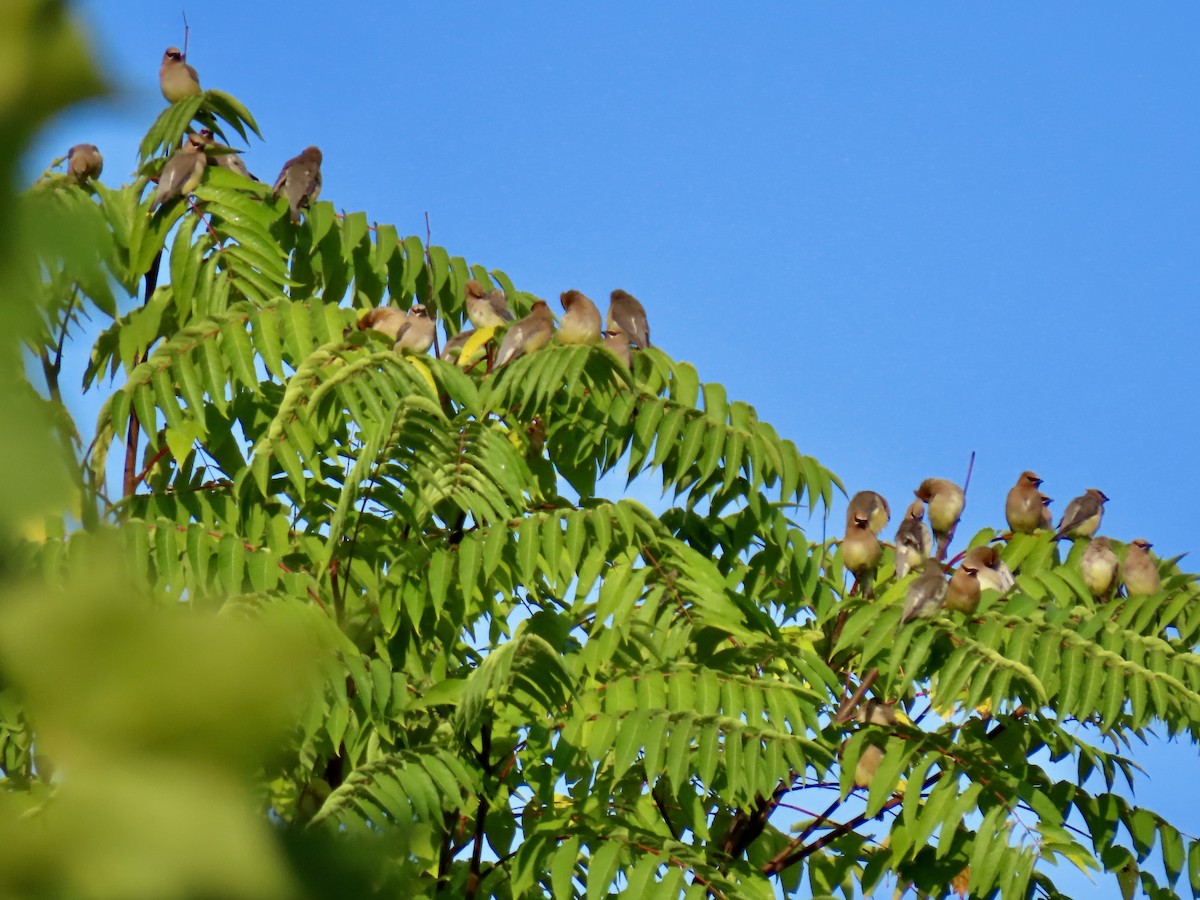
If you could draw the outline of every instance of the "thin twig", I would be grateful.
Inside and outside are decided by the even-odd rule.
[[[873,666],[866,674],[853,694],[845,701],[841,705],[833,720],[835,724],[845,724],[853,715],[855,710],[879,676],[879,669]]]
[[[467,900],[473,900],[477,894],[480,881],[481,861],[484,839],[486,817],[490,806],[486,794],[482,789],[478,798],[478,806],[474,842],[466,891]],[[481,746],[479,757],[481,768],[486,776],[490,763],[491,723],[484,723],[481,727]]]
[[[437,313],[433,303],[433,266],[430,252],[431,242],[431,229],[429,213],[425,211],[426,234],[425,251],[426,262],[429,270],[429,297],[426,306],[428,311],[433,310],[433,317],[435,325],[434,335],[433,354],[435,358],[440,358],[440,348],[437,327]]]
[[[186,15],[186,10],[181,11],[185,31],[185,35],[183,45],[183,56],[185,60],[187,56],[190,30]]]

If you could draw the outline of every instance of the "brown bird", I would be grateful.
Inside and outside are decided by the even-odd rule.
[[[937,542],[937,560],[944,559],[965,504],[965,495],[961,488],[949,480],[937,478],[926,478],[914,492],[915,496],[928,505],[929,522]]]
[[[286,193],[293,223],[300,223],[300,209],[309,206],[318,199],[322,185],[321,165],[323,158],[320,148],[309,146],[297,156],[287,161],[283,167],[272,191],[273,197],[278,197],[281,192]]]
[[[865,744],[855,768],[854,781],[855,786],[862,788],[869,788],[878,769],[884,757],[884,751],[879,747],[873,744]]]
[[[229,170],[251,180],[258,181],[258,179],[250,173],[240,155],[241,151],[215,141],[213,133],[210,129],[204,128],[197,133],[204,139],[206,152],[212,162],[218,166]]]
[[[971,616],[976,610],[980,601],[981,586],[978,574],[979,570],[971,563],[964,559],[949,581],[944,603],[947,609],[964,613]]]
[[[862,516],[867,518],[868,526],[872,532],[878,535],[890,520],[890,508],[885,498],[881,495],[873,491],[859,491],[851,499],[848,505],[846,520],[848,526],[856,519]]]
[[[644,307],[637,299],[623,290],[618,289],[611,292],[606,324],[608,331],[620,331],[627,335],[632,343],[640,349],[651,346],[649,326]]]
[[[172,154],[162,169],[151,209],[161,206],[171,200],[190,193],[199,185],[206,165],[206,157],[203,139],[196,134],[187,134],[181,147]]]
[[[553,335],[554,327],[553,315],[545,301],[539,300],[534,303],[529,314],[511,325],[506,333],[496,356],[495,369],[505,365],[518,357],[535,351],[545,346]]]
[[[861,594],[869,599],[874,596],[873,584],[874,574],[882,553],[882,548],[875,534],[869,527],[869,517],[865,514],[861,514],[848,523],[842,543],[843,562],[847,570],[855,575]]]
[[[593,302],[580,291],[571,289],[561,294],[560,301],[565,312],[559,323],[557,338],[561,344],[586,344],[599,342],[602,324],[600,312]]]
[[[980,588],[997,590],[1003,596],[1016,584],[1013,573],[1001,558],[999,550],[995,546],[986,545],[973,548],[964,555],[963,564],[976,570]]]
[[[1015,533],[1032,533],[1040,526],[1042,514],[1041,495],[1038,488],[1044,481],[1033,472],[1026,469],[1018,478],[1016,484],[1008,493],[1006,501],[1006,517],[1011,531]]]
[[[603,344],[619,358],[626,368],[632,370],[633,362],[628,336],[620,331],[604,332]]]
[[[1044,530],[1052,530],[1052,514],[1049,505],[1054,501],[1045,494],[1039,494],[1040,502],[1042,506],[1039,527]]]
[[[187,63],[183,53],[177,47],[169,47],[164,53],[159,71],[160,89],[165,99],[170,103],[174,103],[185,98],[202,92],[197,73],[194,67]]]
[[[909,572],[931,556],[933,552],[933,538],[930,529],[924,522],[925,504],[919,500],[914,500],[908,507],[895,535],[895,569],[897,578],[903,578]]]
[[[81,185],[87,181],[99,178],[103,168],[103,158],[96,146],[91,144],[77,144],[70,148],[67,155],[67,175]]]
[[[895,726],[898,721],[893,705],[884,702],[876,698],[870,698],[857,711],[855,717],[859,723],[886,726]]]
[[[508,305],[505,291],[498,289],[486,292],[478,281],[470,278],[465,285],[465,305],[468,318],[475,328],[497,327],[513,321],[514,317]]]
[[[1090,593],[1097,598],[1107,598],[1115,585],[1118,567],[1118,558],[1112,548],[1110,539],[1106,537],[1095,537],[1089,543],[1079,561],[1083,581]]]
[[[1065,510],[1055,537],[1092,537],[1098,529],[1102,518],[1104,505],[1109,499],[1102,491],[1090,487],[1085,494],[1070,501]]]
[[[400,330],[406,320],[406,314],[395,307],[387,306],[381,306],[367,311],[357,322],[358,331],[370,329],[378,332],[395,341]]]
[[[394,346],[396,352],[407,350],[417,354],[424,354],[429,350],[433,343],[435,335],[435,322],[428,317],[424,304],[416,303],[411,307],[396,334],[396,340]]]
[[[908,586],[899,627],[918,618],[933,618],[942,607],[948,591],[948,585],[941,565],[935,560],[929,559],[921,563],[921,574]]]
[[[897,716],[892,706],[872,697],[856,712],[856,720],[862,724],[890,727],[897,725]],[[854,782],[857,787],[869,788],[875,774],[884,757],[884,751],[875,744],[865,744],[855,769]]]
[[[1153,545],[1143,538],[1137,538],[1128,545],[1124,562],[1123,577],[1127,592],[1131,596],[1142,596],[1155,594],[1162,590],[1162,584],[1157,565],[1148,552]]]
[[[442,348],[439,358],[445,361],[455,361],[465,346],[465,345],[475,333],[475,329],[467,329],[449,338]]]

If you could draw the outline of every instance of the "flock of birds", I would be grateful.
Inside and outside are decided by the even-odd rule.
[[[474,278],[466,283],[465,308],[472,327],[449,338],[439,357],[448,360],[458,359],[479,328],[506,329],[493,359],[490,349],[485,355],[493,369],[545,346],[555,335],[555,319],[545,301],[537,300],[528,315],[515,320],[503,290],[486,291]],[[559,298],[565,312],[557,326],[557,341],[566,344],[604,343],[628,368],[632,368],[631,346],[638,349],[651,346],[645,309],[635,297],[620,289],[612,291],[604,328],[596,304],[578,290],[565,291]],[[172,153],[161,170],[151,207],[152,211],[195,190],[210,162],[255,181],[236,149],[217,143],[209,129],[186,133],[179,148]],[[434,345],[436,327],[423,304],[415,303],[406,313],[390,305],[370,310],[357,322],[360,330],[372,329],[392,339],[395,351],[425,354]],[[322,185],[320,149],[312,145],[285,163],[271,191],[272,197],[286,196],[293,223],[301,221],[301,212],[319,197]],[[203,93],[197,73],[180,49],[171,46],[164,52],[159,71],[160,91],[169,104]],[[104,159],[95,145],[81,144],[71,147],[67,155],[67,176],[81,185],[100,176]]]
[[[966,502],[963,488],[946,479],[927,478],[914,492],[916,498],[908,507],[894,537],[896,578],[902,578],[912,571],[921,572],[907,588],[900,626],[919,618],[931,618],[943,608],[967,614],[976,612],[982,589],[992,588],[1005,595],[1014,585],[1014,576],[993,544],[967,550],[947,581],[943,563]],[[1085,587],[1099,600],[1109,599],[1123,582],[1127,595],[1152,595],[1163,589],[1158,566],[1148,552],[1152,545],[1141,537],[1129,543],[1123,564],[1115,552],[1110,537],[1096,536],[1108,497],[1094,487],[1069,503],[1054,533],[1055,538],[1090,539],[1078,562]],[[841,543],[844,566],[856,577],[856,591],[873,598],[873,580],[883,552],[878,534],[891,518],[887,500],[875,491],[861,491],[852,497],[847,510],[845,535]],[[1006,499],[1006,519],[1013,535],[1051,529],[1050,499],[1039,490],[1044,481],[1031,470],[1022,472]]]

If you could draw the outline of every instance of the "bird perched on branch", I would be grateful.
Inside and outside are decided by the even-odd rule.
[[[937,560],[944,559],[965,504],[965,495],[961,488],[949,480],[938,478],[926,478],[914,492],[915,496],[927,504],[929,521],[934,535],[937,541]]]
[[[1001,558],[999,550],[994,546],[985,545],[973,548],[966,553],[963,560],[963,565],[975,568],[980,588],[997,590],[1003,596],[1016,584],[1013,573]]]
[[[855,575],[861,594],[869,599],[874,596],[873,582],[875,570],[881,557],[882,548],[875,534],[869,527],[869,518],[867,514],[859,513],[847,525],[846,532],[842,542],[842,554],[845,567]]]
[[[496,356],[495,369],[505,365],[518,357],[535,351],[545,346],[553,335],[554,327],[553,315],[545,301],[539,300],[534,303],[529,314],[512,324],[506,333]]]
[[[1110,539],[1106,537],[1095,537],[1089,543],[1079,561],[1083,581],[1090,593],[1097,598],[1107,598],[1115,585],[1118,567],[1118,559],[1112,548]]]
[[[356,328],[361,331],[370,329],[380,333],[395,341],[400,330],[406,320],[406,314],[397,308],[390,306],[382,306],[367,311],[357,322]]]
[[[469,320],[475,328],[497,327],[512,321],[514,317],[508,305],[505,292],[499,288],[485,292],[481,284],[472,278],[465,283],[465,308]]]
[[[610,304],[606,319],[606,327],[609,332],[620,331],[627,335],[630,341],[639,349],[650,347],[650,331],[644,307],[637,299],[623,290],[618,289],[611,291]]]
[[[628,336],[619,331],[604,331],[603,344],[619,358],[626,368],[632,370],[633,362]]]
[[[599,342],[602,325],[600,312],[592,300],[578,290],[573,289],[562,293],[559,298],[565,313],[558,323],[557,339],[561,344],[586,344]]]
[[[1131,542],[1128,546],[1124,564],[1123,579],[1129,596],[1150,595],[1155,594],[1162,590],[1161,578],[1157,565],[1148,552],[1153,545],[1142,537]]]
[[[228,146],[216,142],[213,133],[209,128],[201,129],[198,133],[205,141],[206,154],[210,157],[211,161],[219,167],[227,169],[251,180],[258,181],[258,179],[250,173],[240,155],[240,151]]]
[[[878,535],[890,520],[890,508],[885,498],[877,492],[871,491],[859,491],[851,499],[848,505],[846,519],[848,527],[857,517],[863,516],[867,517],[867,525],[874,534]]]
[[[897,578],[901,578],[933,554],[933,539],[931,531],[924,521],[925,505],[921,500],[914,500],[908,507],[895,535],[895,570]]]
[[[1040,517],[1039,527],[1044,530],[1052,530],[1052,514],[1049,507],[1053,500],[1043,493],[1039,493],[1039,499],[1042,506]]]
[[[174,152],[163,167],[151,208],[154,209],[180,196],[188,194],[198,186],[205,168],[207,159],[204,149],[205,141],[198,135],[189,133],[184,139],[181,147]]]
[[[186,62],[184,54],[177,47],[170,47],[165,50],[160,66],[159,75],[161,93],[169,103],[175,103],[187,97],[202,93],[196,69]]]
[[[1039,488],[1044,481],[1032,471],[1026,470],[1019,477],[1015,485],[1008,493],[1006,501],[1006,518],[1011,531],[1015,533],[1032,533],[1040,527],[1042,519],[1042,506]]]
[[[1102,491],[1090,487],[1084,494],[1071,500],[1064,511],[1056,533],[1056,537],[1091,537],[1096,533],[1102,520],[1104,505],[1109,499]]]
[[[77,144],[70,148],[67,155],[67,175],[81,185],[87,181],[99,178],[103,169],[103,158],[96,146],[91,144]]]
[[[948,585],[941,564],[930,558],[921,564],[921,573],[908,587],[899,625],[902,626],[918,618],[933,618],[941,608],[947,595]]]
[[[291,218],[294,223],[300,223],[300,209],[308,207],[318,199],[322,185],[321,165],[323,158],[320,148],[309,146],[297,156],[287,161],[284,165],[272,190],[272,196],[277,197],[282,193],[286,195],[291,212]]]
[[[396,352],[407,350],[417,354],[426,353],[432,345],[435,337],[435,323],[428,317],[425,305],[416,302],[410,309],[396,334],[396,340],[393,347]]]
[[[979,570],[974,563],[968,562],[965,558],[949,581],[944,601],[945,608],[970,615],[976,611],[979,603],[981,592],[981,585],[978,576]]]

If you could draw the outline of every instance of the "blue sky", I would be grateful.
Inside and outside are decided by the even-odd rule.
[[[898,515],[927,475],[962,479],[972,450],[978,454],[960,536],[1003,521],[1004,494],[1023,468],[1038,471],[1059,515],[1068,500],[1093,485],[1111,496],[1102,532],[1124,541],[1144,535],[1167,557],[1199,548],[1196,389],[1200,382],[1200,215],[1199,6],[1101,3],[925,5],[759,3],[749,12],[731,4],[246,3],[212,0],[189,7],[190,55],[204,86],[224,89],[248,104],[267,138],[244,154],[252,171],[270,181],[285,160],[313,142],[325,151],[323,199],[423,236],[428,211],[434,241],[469,260],[505,270],[519,287],[549,298],[573,286],[602,301],[614,286],[634,292],[648,308],[655,342],[727,388],[857,489],[884,492]],[[31,176],[77,141],[99,144],[111,180],[134,168],[137,141],[163,106],[155,75],[163,48],[183,41],[179,6],[144,0],[78,2],[118,93],[53,122],[27,161]],[[1195,747],[1156,748],[1144,757],[1152,777],[1137,798],[1198,834],[1200,814],[1171,784],[1181,771],[1200,776]]]

